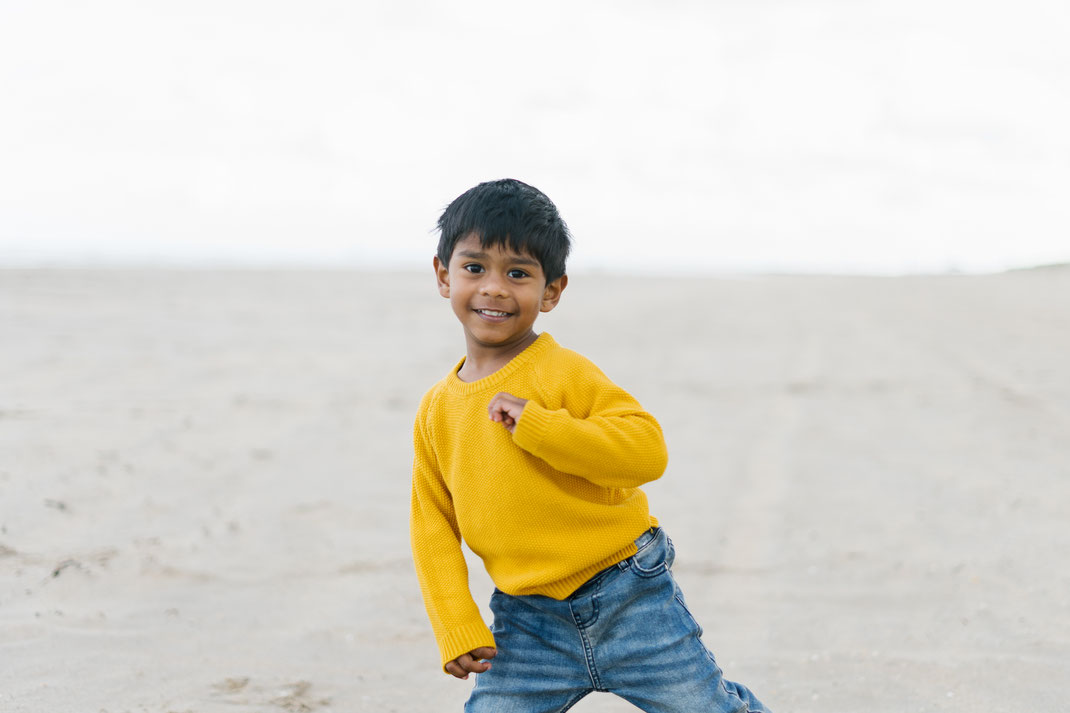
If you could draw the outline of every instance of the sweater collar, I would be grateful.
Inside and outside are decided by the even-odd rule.
[[[520,368],[534,361],[540,356],[554,347],[556,343],[548,333],[544,332],[539,334],[536,340],[502,367],[484,378],[471,382],[464,382],[456,375],[466,359],[461,359],[450,372],[446,379],[446,387],[451,393],[466,395],[497,387]]]

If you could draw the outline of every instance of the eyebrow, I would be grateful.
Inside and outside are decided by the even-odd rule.
[[[508,257],[508,262],[518,264],[536,266],[541,265],[537,260],[520,255],[512,255]],[[460,250],[457,254],[462,257],[485,260],[489,257],[487,253],[483,252],[467,250]]]

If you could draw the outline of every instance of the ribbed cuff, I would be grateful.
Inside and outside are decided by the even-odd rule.
[[[462,655],[480,647],[495,647],[494,637],[483,621],[471,623],[450,631],[438,642],[442,659],[443,671],[446,663],[451,661]]]
[[[536,454],[539,447],[547,435],[553,417],[556,412],[547,409],[532,401],[528,401],[524,408],[513,435],[513,439],[516,444],[527,452]]]

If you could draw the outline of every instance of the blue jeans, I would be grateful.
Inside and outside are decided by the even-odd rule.
[[[725,680],[713,656],[700,639],[702,630],[686,607],[682,593],[669,571],[675,554],[672,543],[660,528],[654,528],[636,539],[637,554],[598,573],[563,602],[544,596],[510,596],[496,589],[491,599],[497,652],[490,671],[479,675],[465,709],[466,713],[559,713],[567,710],[592,691],[612,692],[649,713],[680,713],[769,711],[745,686]]]

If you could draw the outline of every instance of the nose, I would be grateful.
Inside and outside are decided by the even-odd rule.
[[[480,284],[480,293],[485,296],[502,297],[507,296],[506,283],[502,276],[492,272],[488,272]]]

